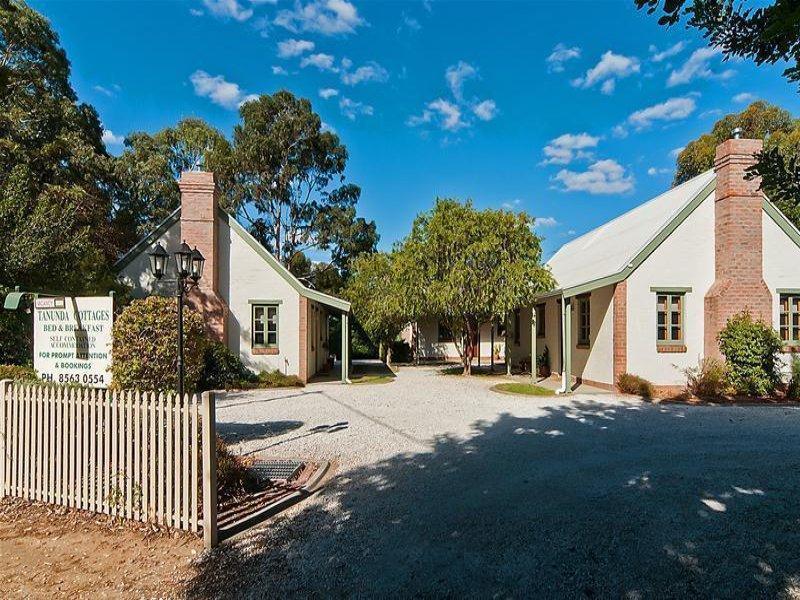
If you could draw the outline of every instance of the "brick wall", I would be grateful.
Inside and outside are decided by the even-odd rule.
[[[759,178],[749,181],[744,178],[746,168],[755,162],[754,154],[762,148],[761,140],[729,139],[718,146],[715,159],[716,184],[715,201],[715,281],[705,297],[704,352],[706,357],[720,357],[717,335],[731,316],[746,309],[756,317],[771,323],[772,315],[772,296],[763,280],[762,237],[762,196],[758,189],[760,182]]]
[[[209,335],[226,344],[226,330],[228,307],[219,294],[219,263],[217,218],[218,208],[217,191],[213,173],[205,172],[183,172],[178,183],[181,194],[181,237],[192,248],[197,247],[205,259],[204,272],[198,286],[190,292],[188,299],[191,305],[203,315]]]
[[[615,285],[613,300],[613,379],[612,383],[615,387],[620,376],[627,371],[627,282],[624,280]]]

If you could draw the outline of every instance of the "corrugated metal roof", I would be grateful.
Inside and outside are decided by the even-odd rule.
[[[571,288],[617,274],[627,267],[648,244],[677,217],[681,210],[691,203],[704,188],[714,181],[715,176],[713,170],[709,170],[686,182],[638,206],[618,217],[562,246],[547,263],[556,279],[558,289]]]

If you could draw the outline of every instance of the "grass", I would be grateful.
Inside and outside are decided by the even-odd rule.
[[[391,383],[396,377],[393,375],[369,375],[357,376],[358,375],[351,377],[351,384],[380,384]]]
[[[526,383],[511,382],[498,384],[490,388],[494,391],[504,393],[531,396],[551,396],[556,393],[552,390],[544,387]]]
[[[351,384],[382,384],[391,383],[396,377],[395,373],[388,367],[384,363],[379,364],[354,366],[353,370],[350,375]]]
[[[494,372],[492,372],[490,367],[482,365],[481,366],[473,365],[471,371],[472,376],[492,377],[501,376],[506,376],[506,369],[505,365],[501,363],[496,363]],[[443,368],[440,372],[444,375],[463,375],[463,366],[460,365]]]

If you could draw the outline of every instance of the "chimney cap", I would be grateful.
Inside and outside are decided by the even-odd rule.
[[[732,130],[731,135],[732,133],[732,139],[741,139],[743,134],[743,130],[741,127],[737,127]]]

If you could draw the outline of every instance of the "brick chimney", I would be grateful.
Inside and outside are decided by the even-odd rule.
[[[208,333],[213,338],[226,343],[226,328],[228,308],[218,291],[219,275],[218,228],[217,224],[218,204],[217,189],[213,173],[189,171],[182,173],[178,183],[181,195],[181,237],[192,248],[197,247],[205,259],[204,272],[199,284],[189,295],[189,303],[204,316]]]
[[[714,166],[716,177],[715,206],[715,280],[705,297],[704,353],[706,357],[721,357],[718,345],[717,336],[730,317],[746,309],[756,318],[771,324],[772,316],[772,296],[763,279],[762,242],[762,195],[759,190],[760,178],[745,180],[745,170],[757,161],[754,155],[762,149],[762,140],[740,139],[736,130],[733,139],[726,140],[717,147]]]

